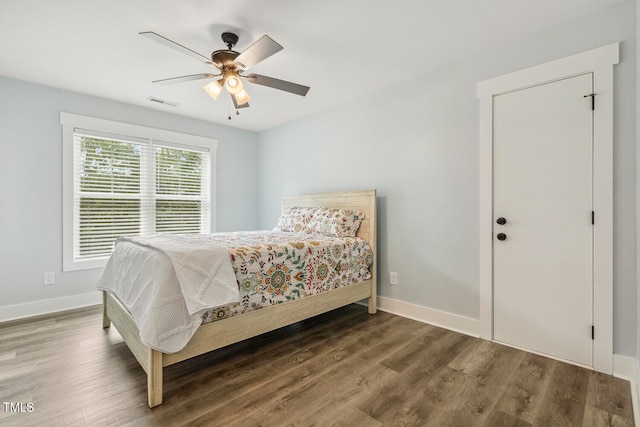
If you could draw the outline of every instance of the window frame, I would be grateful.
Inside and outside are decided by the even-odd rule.
[[[62,206],[63,230],[63,271],[73,271],[99,268],[103,268],[107,261],[108,257],[96,259],[74,260],[74,132],[76,128],[92,130],[98,132],[154,141],[176,147],[193,147],[209,150],[210,178],[209,186],[210,208],[210,216],[209,221],[211,233],[216,230],[216,154],[219,140],[211,138],[136,125],[69,113],[60,112],[60,123],[62,127],[63,163],[63,201]]]

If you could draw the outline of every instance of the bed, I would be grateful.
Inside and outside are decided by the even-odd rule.
[[[163,368],[185,360],[300,321],[352,303],[367,300],[368,312],[373,315],[376,311],[376,190],[354,192],[328,193],[297,196],[284,196],[282,202],[283,212],[296,208],[327,208],[358,211],[364,214],[355,236],[365,241],[370,249],[370,262],[368,279],[288,301],[281,302],[238,314],[207,322],[203,321],[197,328],[184,347],[175,352],[162,352],[144,343],[141,338],[139,326],[123,302],[111,292],[103,291],[103,327],[107,328],[113,324],[147,375],[148,403],[150,407],[161,405],[163,397]],[[209,316],[216,317],[209,312]]]

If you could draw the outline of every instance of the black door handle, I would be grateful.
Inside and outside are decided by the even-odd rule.
[[[498,233],[497,236],[496,236],[498,240],[502,241],[506,240],[507,236],[505,233]]]
[[[497,224],[502,225],[506,224],[507,220],[504,217],[500,217],[496,220]]]

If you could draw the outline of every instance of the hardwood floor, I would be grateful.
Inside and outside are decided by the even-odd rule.
[[[0,401],[14,403],[0,406],[0,425],[77,426],[128,425],[313,426],[633,426],[629,382],[383,312],[370,316],[363,306],[353,305],[164,369],[164,404],[151,410],[147,407],[146,376],[114,327],[104,330],[99,306],[0,325]],[[23,403],[22,412],[10,412],[18,409],[15,403]],[[25,405],[32,402],[33,412]]]

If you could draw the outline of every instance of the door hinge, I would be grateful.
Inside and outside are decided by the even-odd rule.
[[[591,93],[593,94],[584,95],[585,99],[587,97],[591,97],[592,105],[592,110],[595,110],[595,98],[596,94],[595,93]]]
[[[595,338],[595,329],[594,325],[592,325],[591,332],[591,337],[593,341]]]
[[[591,213],[591,220],[593,226],[595,223],[595,213],[593,210]]]

